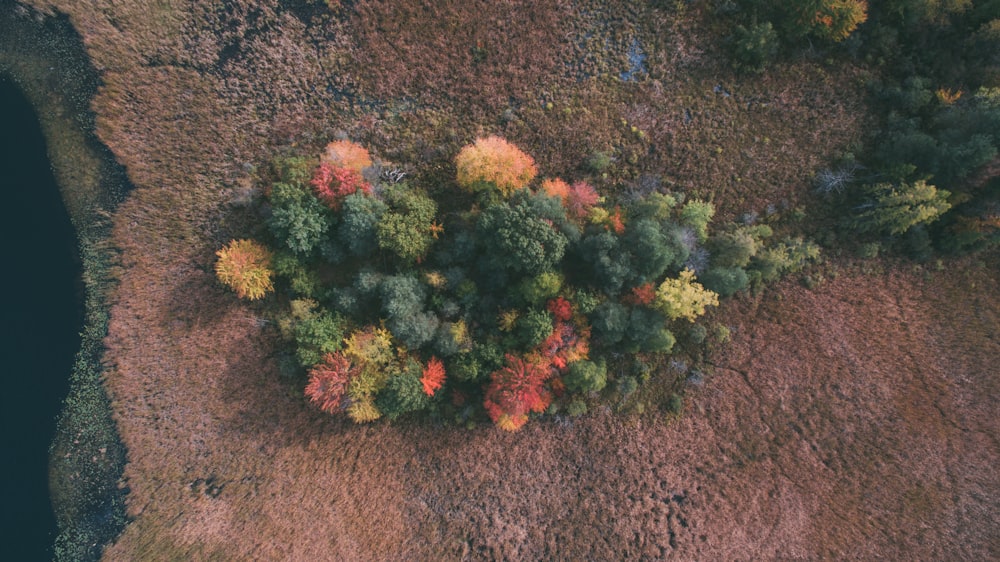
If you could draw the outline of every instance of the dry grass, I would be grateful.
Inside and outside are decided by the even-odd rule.
[[[759,79],[737,81],[719,62],[700,13],[680,17],[635,1],[602,8],[600,2],[416,2],[358,0],[336,17],[318,15],[318,1],[156,3],[152,10],[106,1],[31,0],[69,12],[107,83],[95,101],[99,132],[139,186],[114,217],[124,269],[115,298],[108,344],[108,385],[130,462],[126,470],[132,524],[106,552],[106,559],[356,560],[569,559],[976,558],[997,558],[997,390],[992,379],[1000,298],[991,270],[929,274],[843,275],[812,292],[788,285],[765,299],[728,304],[717,316],[734,327],[734,339],[681,418],[667,425],[660,413],[621,419],[604,412],[568,423],[534,423],[518,434],[403,424],[356,427],[309,409],[299,381],[278,375],[275,334],[260,309],[237,302],[214,283],[210,269],[228,203],[274,150],[318,150],[339,131],[370,148],[375,158],[413,164],[428,183],[454,176],[452,160],[459,147],[481,134],[503,134],[546,166],[541,173],[577,180],[590,153],[606,150],[616,158],[601,186],[646,179],[714,198],[724,216],[806,201],[810,174],[861,135],[859,72],[798,63]],[[633,38],[648,52],[648,72],[639,82],[619,82]],[[945,311],[976,311],[964,318]],[[730,96],[712,91],[721,82]]]

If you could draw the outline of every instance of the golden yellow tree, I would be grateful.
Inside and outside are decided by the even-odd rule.
[[[527,186],[538,172],[533,159],[514,145],[497,136],[490,136],[478,139],[473,144],[465,146],[456,157],[457,173],[457,180],[460,186],[469,191],[477,191],[493,184],[506,196]]]
[[[218,259],[215,268],[217,278],[224,284],[234,290],[239,297],[253,300],[261,298],[274,289],[272,281],[273,272],[271,268],[271,252],[265,247],[252,240],[246,239],[233,240],[226,246],[217,252]]]
[[[684,269],[677,279],[666,279],[659,287],[656,294],[655,307],[672,320],[685,318],[693,323],[698,316],[703,315],[707,306],[719,306],[718,295],[714,292],[704,288],[701,284],[694,281],[695,274],[691,269]]]

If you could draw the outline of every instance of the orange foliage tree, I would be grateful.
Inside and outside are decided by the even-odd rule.
[[[478,139],[473,144],[465,146],[456,157],[457,173],[457,181],[461,187],[469,191],[478,191],[489,185],[495,185],[506,196],[526,187],[536,175],[537,169],[533,159],[514,145],[497,136],[491,136]]]
[[[234,290],[239,297],[253,300],[261,298],[274,289],[272,281],[273,272],[271,268],[271,251],[250,239],[232,240],[232,241],[216,253],[218,258],[215,268],[217,278],[224,284]]]
[[[507,353],[505,366],[491,374],[491,382],[485,391],[484,407],[493,422],[499,427],[507,431],[516,431],[526,423],[530,412],[543,413],[552,401],[552,395],[544,386],[552,371],[544,365],[526,360]]]
[[[541,190],[551,197],[558,197],[564,205],[570,194],[571,189],[569,184],[559,178],[558,178],[544,180],[541,185]]]
[[[423,370],[421,380],[425,394],[433,396],[437,390],[441,388],[445,379],[445,369],[442,361],[435,357],[431,357],[426,366]]]
[[[321,156],[321,163],[326,163],[334,167],[348,169],[360,173],[363,169],[372,166],[372,161],[368,151],[359,144],[345,140],[331,142],[327,145],[324,152]]]

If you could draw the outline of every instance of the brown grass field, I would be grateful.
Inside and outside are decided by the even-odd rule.
[[[715,201],[722,219],[811,203],[810,175],[841,152],[855,149],[865,129],[864,70],[800,59],[780,66],[762,78],[738,78],[724,64],[709,14],[699,2],[687,11],[652,7],[646,2],[356,0],[331,14],[321,0],[206,1],[26,0],[41,11],[67,13],[105,82],[93,104],[100,134],[138,186],[114,216],[121,266],[107,342],[107,386],[129,461],[124,475],[132,524],[103,554],[106,560],[527,560],[1000,559],[1000,458],[997,360],[1000,356],[1000,294],[995,257],[933,266],[828,264],[827,280],[810,291],[789,280],[759,296],[731,300],[712,319],[732,327],[732,341],[709,357],[709,377],[688,391],[683,417],[600,411],[574,420],[534,422],[517,434],[419,424],[352,425],[307,407],[300,380],[279,375],[277,332],[261,308],[238,302],[216,284],[211,272],[213,252],[230,237],[249,230],[240,202],[256,192],[255,173],[275,151],[314,151],[340,133],[366,145],[382,160],[410,166],[429,184],[452,175],[456,150],[480,134],[501,134],[533,154],[545,174],[577,179],[595,150],[615,156],[601,189],[651,181]],[[636,82],[621,82],[633,39],[643,46],[648,67]]]

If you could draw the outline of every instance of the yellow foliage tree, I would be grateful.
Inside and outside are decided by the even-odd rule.
[[[347,412],[348,416],[356,423],[366,423],[374,421],[380,418],[382,414],[371,399],[352,402],[348,407]]]
[[[659,286],[654,303],[657,308],[671,319],[685,318],[693,323],[698,316],[703,315],[707,306],[719,306],[718,295],[714,292],[704,288],[701,284],[694,281],[695,274],[691,269],[684,269],[677,279],[667,279]]]
[[[788,3],[791,9],[800,11],[800,23],[807,29],[817,36],[839,42],[845,39],[862,23],[867,20],[867,2],[863,0],[806,0],[795,3]]]
[[[489,185],[494,185],[507,197],[515,191],[526,187],[536,175],[537,169],[533,159],[514,145],[497,136],[490,136],[478,139],[473,144],[465,146],[456,157],[457,173],[457,180],[460,186],[469,191],[477,191]]]
[[[327,145],[324,152],[320,158],[321,162],[325,162],[335,167],[349,169],[359,172],[373,164],[368,151],[357,143],[345,140],[331,142]]]
[[[232,240],[232,241],[216,253],[218,258],[215,268],[217,277],[221,282],[235,291],[239,297],[253,300],[261,298],[274,289],[272,281],[273,272],[271,268],[271,252],[265,247],[249,239]]]

